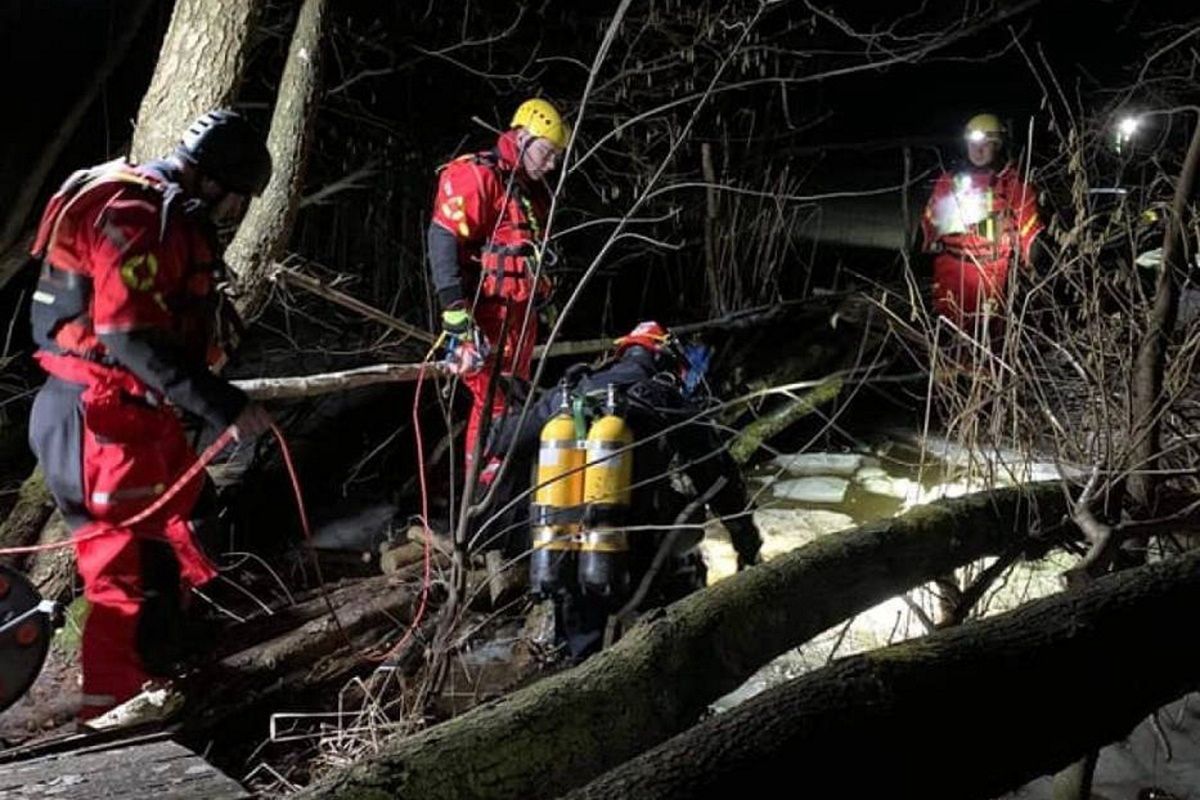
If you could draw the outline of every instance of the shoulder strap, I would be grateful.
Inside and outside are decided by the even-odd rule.
[[[164,185],[149,177],[135,172],[127,162],[120,159],[74,173],[50,201],[52,206],[57,203],[59,207],[43,219],[39,227],[31,253],[36,258],[43,258],[51,248],[58,235],[60,225],[70,209],[80,200],[96,189],[115,184],[123,184],[161,191]]]
[[[474,163],[491,168],[502,174],[507,171],[500,166],[501,163],[498,152],[494,149],[473,153],[471,157]]]
[[[505,175],[506,171],[501,167],[498,153],[493,149],[491,150],[465,154],[452,159],[438,167],[437,172],[440,173],[452,165],[463,163],[486,167],[495,171],[500,175]]]

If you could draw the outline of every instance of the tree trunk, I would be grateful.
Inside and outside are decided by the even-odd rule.
[[[40,466],[35,468],[20,488],[17,503],[0,527],[0,549],[11,547],[27,547],[34,544],[47,545],[64,541],[70,538],[70,532],[60,513],[56,509],[55,502],[45,483]],[[73,547],[67,546],[19,556],[0,556],[0,561],[27,572],[32,583],[43,598],[65,603],[72,599],[76,571]]]
[[[0,549],[14,547],[26,547],[35,542],[54,509],[54,500],[45,484],[40,467],[35,469],[21,485],[16,504],[0,526]],[[28,560],[22,556],[2,556],[0,561],[19,568]]]
[[[327,0],[304,0],[299,13],[277,96],[267,143],[274,163],[270,182],[262,196],[254,200],[227,253],[227,259],[239,278],[239,309],[247,318],[260,307],[267,293],[269,273],[275,260],[288,243],[303,187],[307,157],[313,137],[318,105],[322,40]]]
[[[1162,444],[1162,423],[1172,398],[1164,394],[1163,385],[1168,345],[1177,320],[1181,276],[1187,272],[1185,236],[1185,222],[1200,166],[1200,124],[1196,125],[1177,184],[1163,239],[1163,257],[1144,337],[1140,345],[1133,368],[1130,437],[1132,441],[1129,477],[1124,487],[1116,487],[1116,497],[1126,488],[1139,516],[1150,517],[1158,515],[1161,480],[1158,469]],[[1109,568],[1123,538],[1110,526],[1099,522],[1082,502],[1075,515],[1085,520],[1084,529],[1091,543],[1089,551],[1079,566],[1072,570],[1072,582],[1086,581]],[[1086,800],[1090,795],[1091,780],[1097,754],[1091,752],[1055,779],[1055,800]]]
[[[838,396],[843,386],[843,378],[836,376],[823,379],[818,385],[799,396],[794,396],[779,408],[759,418],[742,429],[730,445],[729,453],[737,464],[746,464],[764,442],[812,412],[818,407],[830,402]]]
[[[1180,278],[1188,270],[1184,237],[1186,217],[1200,167],[1200,123],[1197,123],[1176,188],[1163,240],[1163,256],[1147,330],[1136,358],[1133,376],[1133,459],[1129,480],[1130,496],[1146,516],[1153,516],[1156,504],[1157,468],[1161,446],[1162,419],[1170,400],[1162,395],[1167,346],[1177,318]]]
[[[200,114],[210,109],[229,106],[236,96],[251,47],[252,32],[265,0],[177,0],[152,79],[139,109],[131,150],[134,161],[143,161],[161,156],[171,151],[188,125]]]
[[[905,643],[851,657],[767,691],[726,714],[714,717],[568,796],[573,799],[635,797],[644,800],[702,796],[730,796],[790,783],[818,796],[985,800],[1061,767],[1087,750],[1120,739],[1151,711],[1186,693],[1200,682],[1200,649],[1177,645],[1200,598],[1200,553],[1103,578],[1084,590],[1041,599],[1009,613]],[[926,730],[930,719],[956,720],[953,732],[932,742],[914,733]],[[847,756],[864,768],[847,769]]]
[[[43,598],[56,601],[66,605],[75,597],[76,562],[74,546],[65,546],[37,553],[29,564],[29,576],[35,587]],[[55,509],[41,530],[38,540],[38,544],[50,544],[67,541],[71,538],[71,532],[60,512]]]
[[[905,515],[826,538],[697,593],[644,620],[615,645],[581,665],[414,736],[387,744],[382,752],[309,788],[300,796],[315,797],[526,798],[552,798],[693,725],[712,701],[734,689],[772,658],[861,611],[972,560],[1004,550],[1043,520],[1042,529],[1056,525],[1065,510],[1061,486],[1048,484],[1031,491],[1001,490],[922,507]]]
[[[291,399],[352,390],[356,388],[382,383],[417,381],[423,374],[427,377],[437,377],[446,374],[445,368],[437,362],[407,364],[378,364],[338,372],[289,377],[279,377],[231,381],[251,398],[258,400]]]
[[[1055,775],[1052,782],[1052,800],[1090,800],[1095,770],[1098,763],[1099,751],[1094,749],[1081,759],[1075,762]]]
[[[712,156],[712,147],[710,142],[703,142],[701,146],[701,162],[703,179],[708,185],[706,189],[706,207],[704,233],[704,248],[707,284],[711,315],[719,317],[725,313],[725,306],[719,274],[717,242],[719,237],[717,181]]]
[[[233,629],[225,638],[217,662],[201,671],[197,686],[189,689],[189,695],[199,699],[189,710],[184,732],[193,736],[209,732],[267,700],[288,697],[341,679],[351,671],[375,665],[363,653],[401,630],[411,621],[423,564],[415,564],[393,575],[350,581],[326,588],[328,593]],[[329,612],[330,605],[336,610],[338,621],[334,621]]]

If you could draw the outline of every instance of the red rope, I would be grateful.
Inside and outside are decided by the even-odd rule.
[[[418,374],[412,409],[412,417],[417,455],[417,464],[421,501],[421,522],[423,530],[423,568],[422,587],[417,611],[412,622],[399,642],[381,655],[373,657],[377,661],[386,661],[394,657],[409,640],[423,618],[427,605],[431,579],[431,541],[432,533],[428,523],[428,492],[425,472],[424,453],[419,411],[419,404],[425,373],[423,368]],[[442,337],[439,338],[424,360],[423,365],[429,362]]]
[[[0,556],[29,554],[60,549],[113,533],[115,528],[129,528],[153,516],[200,474],[233,439],[233,426],[223,431],[214,442],[207,447],[187,470],[150,505],[113,527],[105,527],[58,542],[4,548],[0,548]],[[431,580],[431,532],[427,523],[428,513],[428,494],[424,471],[424,455],[419,423],[419,398],[424,376],[423,370],[418,378],[413,408],[413,418],[416,429],[417,449],[422,505],[422,521],[424,528],[424,567],[419,606],[412,622],[398,643],[382,655],[361,653],[370,660],[385,661],[398,652],[411,637],[423,618],[427,607]],[[270,428],[278,443],[292,486],[300,523],[306,543],[311,543],[312,533],[297,472],[286,440],[281,430],[272,421]],[[338,628],[342,628],[334,608],[326,595],[330,614]],[[324,596],[324,583],[314,552],[314,559]],[[347,645],[354,650],[353,645],[343,632]]]
[[[214,442],[208,446],[198,458],[155,502],[113,527],[118,528],[128,528],[143,521],[156,513],[193,480],[229,443],[233,438],[233,427],[231,426],[222,432]],[[106,527],[59,542],[6,548],[0,549],[0,555],[17,555],[48,551],[67,547],[112,533],[114,529]],[[276,434],[282,444],[282,435],[276,430]]]

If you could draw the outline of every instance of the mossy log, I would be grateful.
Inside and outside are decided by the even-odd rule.
[[[42,551],[34,555],[28,567],[29,577],[43,598],[57,601],[65,604],[71,602],[75,594],[76,582],[76,562],[74,546],[66,546]],[[39,544],[46,545],[67,541],[71,536],[71,532],[60,512],[54,509],[43,527],[37,540]]]
[[[854,656],[764,692],[730,712],[712,718],[566,796],[572,800],[631,798],[651,800],[764,792],[781,785],[802,784],[805,795],[849,797],[917,797],[927,800],[986,800],[1064,766],[1083,753],[1123,737],[1146,715],[1200,685],[1200,648],[1178,647],[1200,597],[1200,552],[1187,557],[1113,575],[1075,592],[1045,598],[1003,615],[939,632],[924,638]],[[929,720],[955,720],[953,731],[930,729]],[[852,753],[852,761],[870,768],[848,770],[846,757]],[[928,732],[937,737],[932,760]]]
[[[0,548],[23,547],[35,543],[54,509],[54,500],[46,486],[40,467],[35,469],[21,485],[16,503],[8,515],[0,525]],[[19,568],[29,561],[27,556],[2,556],[0,561]]]
[[[765,413],[743,426],[731,444],[730,453],[738,464],[747,463],[764,443],[809,415],[820,406],[833,402],[844,388],[846,371],[858,366],[863,354],[874,351],[886,341],[886,332],[873,325],[870,310],[846,318],[844,311],[850,304],[863,302],[856,292],[848,297],[828,297],[787,324],[793,334],[781,339],[779,330],[764,329],[743,344],[744,349],[726,360],[734,375],[757,369],[758,377],[734,390],[737,394],[757,392],[807,381],[813,384],[809,388],[770,398]],[[735,425],[745,409],[742,404],[733,404],[720,416],[724,423]]]
[[[223,638],[214,662],[202,668],[188,694],[192,699],[182,731],[190,737],[210,735],[261,705],[343,681],[350,672],[378,665],[363,654],[395,638],[411,620],[420,594],[421,563],[389,575],[343,582],[310,599],[236,628]],[[337,611],[337,622],[329,614],[330,605]],[[415,643],[425,641],[417,635]]]
[[[817,407],[832,401],[841,391],[843,380],[839,377],[829,377],[811,389],[795,397],[790,397],[785,404],[746,426],[736,437],[730,446],[730,453],[737,464],[745,464],[763,443],[813,411]]]
[[[695,594],[642,621],[614,646],[582,664],[421,733],[387,743],[379,753],[312,786],[298,796],[309,798],[553,798],[679,733],[698,720],[712,701],[736,688],[772,658],[880,602],[981,557],[1002,552],[1033,530],[1059,524],[1065,510],[1061,486],[1044,485],[1024,490],[1007,489],[941,502],[823,539]]]

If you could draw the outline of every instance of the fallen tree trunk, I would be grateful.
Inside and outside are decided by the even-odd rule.
[[[736,437],[731,444],[728,452],[737,464],[745,464],[757,451],[763,442],[786,429],[795,422],[811,413],[818,407],[832,401],[840,392],[844,382],[841,377],[833,376],[823,380],[802,395],[794,397],[781,407],[747,425]]]
[[[343,371],[302,376],[236,380],[231,382],[253,399],[261,400],[292,399],[348,390],[380,383],[407,382],[415,381],[423,374],[429,379],[449,374],[441,363],[432,361],[425,363],[404,364],[388,363],[372,365]]]
[[[392,639],[412,621],[415,600],[419,597],[422,564],[415,564],[395,574],[345,582],[316,597],[233,631],[218,661],[203,670],[199,688],[188,693],[199,700],[189,712],[184,729],[189,736],[208,732],[270,698],[287,697],[339,678],[355,670],[376,664],[365,656],[367,650]],[[328,611],[331,605],[337,612],[336,622]]]
[[[54,509],[54,500],[46,485],[40,468],[36,468],[21,485],[16,503],[8,515],[0,525],[0,549],[18,547],[26,547],[37,541],[38,537]],[[26,562],[23,556],[1,556],[0,561],[19,568]]]
[[[919,797],[925,800],[986,800],[1063,766],[1086,751],[1120,739],[1148,714],[1200,684],[1200,649],[1177,646],[1200,598],[1200,557],[1200,553],[1103,578],[1083,590],[1038,600],[1010,613],[846,659],[765,692],[728,713],[714,717],[571,794],[571,799],[635,797],[648,800],[740,793],[794,782],[808,792],[850,797]],[[930,720],[955,720],[951,735],[937,736],[932,760],[929,739],[913,734],[927,730]],[[864,769],[846,769],[848,753]]]
[[[248,800],[252,797],[236,781],[214,768],[203,758],[162,736],[149,735],[140,737],[128,736],[124,740],[97,746],[83,747],[76,751],[51,753],[41,757],[17,761],[0,767],[0,798],[43,796],[66,800],[88,800],[99,797],[111,799],[164,796],[179,800]]]
[[[64,604],[69,604],[75,595],[76,563],[74,546],[65,546],[45,550],[37,553],[29,564],[28,569],[29,578],[43,598]],[[60,512],[53,510],[38,537],[38,545],[52,545],[68,541],[71,537],[71,532]]]
[[[684,730],[702,715],[709,703],[737,687],[772,658],[861,611],[978,558],[1003,551],[1031,530],[1057,525],[1066,508],[1059,485],[1042,485],[1026,490],[1005,489],[936,504],[820,540],[783,557],[741,573],[673,605],[632,629],[620,642],[581,665],[414,736],[388,743],[381,752],[301,792],[302,797],[539,798],[552,798]]]
[[[334,288],[286,263],[277,263],[270,272],[270,280],[301,288],[370,319],[428,344],[435,343],[436,335],[398,319],[385,312]],[[672,329],[678,337],[711,330],[737,330],[777,321],[784,315],[789,307],[803,301],[786,301],[772,305],[757,307],[727,314],[719,318],[677,326]],[[613,347],[612,337],[577,341],[558,341],[548,345],[540,344],[534,348],[533,359],[538,360],[603,352]]]

